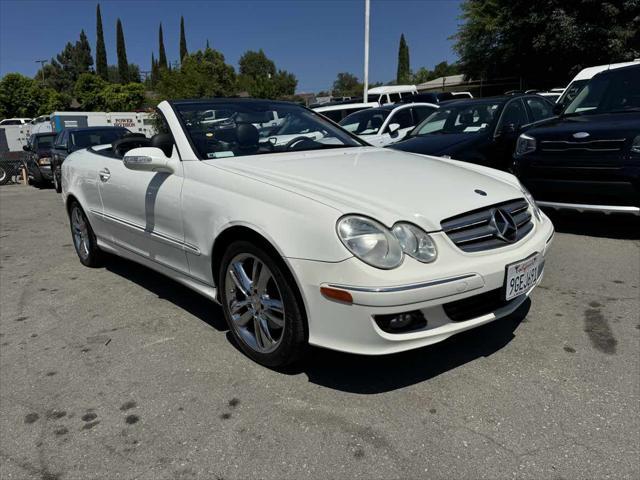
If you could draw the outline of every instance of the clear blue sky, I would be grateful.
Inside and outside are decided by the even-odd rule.
[[[207,38],[213,48],[220,50],[228,62],[237,68],[237,61],[244,51],[262,48],[278,67],[294,73],[298,79],[298,91],[317,91],[329,88],[339,71],[349,71],[362,78],[363,64],[364,0],[299,0],[171,1],[101,0],[101,6],[108,60],[111,65],[117,62],[115,46],[115,25],[118,17],[122,19],[129,62],[139,64],[142,70],[149,70],[151,53],[157,54],[158,44],[157,37],[158,23],[163,23],[165,45],[170,62],[178,59],[180,14],[184,16],[187,42],[190,51],[204,47]],[[432,67],[441,60],[454,61],[455,57],[449,37],[455,33],[459,24],[460,6],[459,0],[371,0],[371,19],[370,80],[386,82],[395,78],[399,34],[404,33],[410,48],[411,67],[415,70],[422,66]],[[82,0],[0,0],[0,76],[12,71],[33,76],[39,67],[34,60],[50,58],[62,50],[67,41],[77,41],[81,28],[87,33],[95,59],[96,1]]]

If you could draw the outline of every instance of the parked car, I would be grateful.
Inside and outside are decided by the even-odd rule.
[[[556,109],[556,113],[559,113],[573,101],[588,82],[597,74],[604,71],[630,66],[640,63],[640,59],[635,59],[634,61],[600,65],[585,68],[582,70],[575,76],[564,90],[562,94],[556,101],[557,105]]]
[[[561,209],[588,210],[640,214],[640,64],[634,66],[604,71],[595,76],[569,105],[560,117],[551,119],[519,136],[515,153],[514,170],[532,192],[540,205]]]
[[[56,133],[39,133],[30,135],[27,145],[23,147],[26,153],[24,159],[24,165],[28,173],[29,179],[33,185],[40,187],[50,184],[53,178],[51,171],[51,152]]]
[[[438,105],[427,103],[387,105],[381,107],[368,109],[351,114],[338,123],[345,129],[358,136],[372,145],[382,147],[396,142],[403,139],[405,135],[419,123],[438,109]]]
[[[439,104],[440,108],[409,133],[406,139],[393,145],[394,149],[417,153],[451,158],[507,171],[511,167],[513,153],[518,133],[531,124],[552,116],[553,112],[553,104],[539,95],[511,95],[469,100],[458,100]]]
[[[368,100],[376,101],[381,105],[392,104],[400,102],[404,97],[409,97],[418,93],[417,87],[414,85],[389,85],[385,86],[381,86],[368,89]]]
[[[51,152],[51,171],[56,192],[61,193],[61,166],[69,154],[78,150],[97,145],[109,144],[127,134],[131,133],[128,129],[121,127],[88,127],[86,128],[67,128],[58,133],[54,140]]]
[[[9,119],[4,119],[0,121],[0,126],[7,126],[24,125],[28,124],[31,120],[31,118],[7,118]]]
[[[518,309],[541,278],[554,227],[513,175],[473,165],[372,147],[315,112],[290,103],[252,99],[211,99],[163,102],[158,106],[166,132],[147,139],[125,139],[71,154],[62,166],[63,197],[70,219],[72,240],[82,265],[99,266],[101,251],[111,252],[155,269],[220,303],[234,340],[249,357],[267,366],[282,366],[300,357],[307,344],[361,354],[386,354],[424,346],[505,316]],[[274,110],[298,136],[284,143],[253,126]],[[201,123],[200,119],[211,109],[233,109],[235,121],[224,124]],[[322,134],[311,139],[310,132]]]
[[[337,123],[352,113],[371,108],[378,107],[380,103],[372,102],[365,103],[361,102],[357,103],[349,102],[338,102],[311,108],[316,112],[320,113],[331,120]]]

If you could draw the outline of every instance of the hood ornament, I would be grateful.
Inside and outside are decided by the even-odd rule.
[[[578,139],[583,139],[588,137],[591,135],[587,132],[577,132],[573,134],[573,138]]]

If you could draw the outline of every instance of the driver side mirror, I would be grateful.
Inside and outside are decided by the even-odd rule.
[[[170,165],[170,160],[160,148],[154,147],[141,147],[139,148],[135,148],[127,152],[123,158],[123,162],[126,168],[133,170],[142,171],[174,173],[173,165]]]
[[[563,105],[561,104],[556,103],[553,107],[553,113],[556,115],[560,115],[564,109]]]
[[[30,145],[24,145],[23,148],[24,151],[27,152],[31,151],[30,147],[28,146]]]
[[[400,125],[397,123],[391,123],[388,127],[389,132],[391,136],[395,136],[397,135],[400,128]]]
[[[509,136],[514,134],[517,133],[520,128],[520,126],[513,123],[509,123],[511,124],[506,124],[501,127],[498,131],[498,136]]]

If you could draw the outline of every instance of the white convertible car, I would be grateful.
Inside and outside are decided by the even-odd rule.
[[[386,354],[428,345],[507,315],[520,306],[541,278],[544,260],[555,230],[514,176],[476,165],[372,147],[310,110],[288,103],[249,99],[218,99],[210,100],[161,102],[158,109],[163,131],[150,139],[132,135],[106,145],[72,153],[62,166],[63,197],[69,214],[73,242],[83,265],[99,266],[101,251],[117,254],[148,266],[221,303],[232,334],[247,355],[266,366],[280,366],[298,359],[308,344],[359,354]],[[227,117],[218,123],[205,120],[219,109]]]

